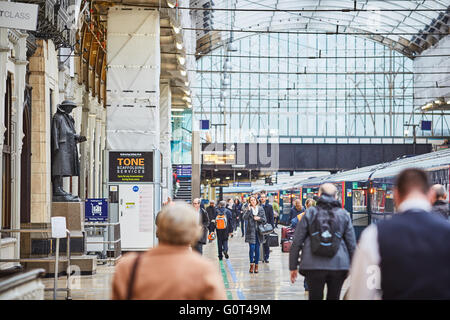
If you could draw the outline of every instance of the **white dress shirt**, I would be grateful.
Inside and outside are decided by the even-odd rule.
[[[378,241],[378,234],[376,224],[370,224],[362,233],[355,251],[350,272],[350,287],[347,295],[347,299],[352,300],[377,300],[381,299],[381,284],[380,257]],[[431,211],[431,205],[426,199],[409,199],[401,203],[399,207],[399,212],[404,212],[411,209],[419,209],[427,211]]]

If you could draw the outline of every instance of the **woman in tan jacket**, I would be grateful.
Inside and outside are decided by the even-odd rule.
[[[148,300],[213,300],[226,299],[225,288],[217,267],[214,263],[203,257],[198,253],[190,249],[191,245],[197,242],[201,234],[201,229],[198,219],[198,213],[190,206],[185,203],[179,202],[165,208],[159,213],[156,233],[159,240],[159,245],[141,254],[130,253],[121,258],[116,267],[112,287],[112,300],[119,300],[129,299]]]

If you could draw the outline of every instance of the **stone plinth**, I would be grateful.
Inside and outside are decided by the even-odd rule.
[[[84,231],[84,202],[52,202],[52,209],[51,216],[54,217],[61,216],[66,218],[67,229],[70,231]]]

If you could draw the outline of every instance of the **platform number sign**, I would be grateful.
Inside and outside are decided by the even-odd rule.
[[[426,131],[430,131],[432,126],[432,121],[427,121],[423,120],[422,122],[421,120],[421,130]]]

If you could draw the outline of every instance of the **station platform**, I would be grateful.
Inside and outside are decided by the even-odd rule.
[[[260,261],[258,274],[249,274],[249,264],[248,245],[241,236],[241,232],[239,228],[229,240],[229,259],[219,260],[217,256],[217,241],[206,244],[203,248],[203,256],[215,262],[225,285],[228,300],[308,300],[308,295],[304,288],[304,279],[300,274],[295,283],[291,285],[289,267],[289,254],[281,252],[281,247],[272,247],[268,265]],[[73,277],[72,288],[72,300],[108,300],[111,296],[111,283],[114,272],[114,266],[104,265],[98,265],[96,274]],[[47,278],[42,280],[47,288],[53,288],[53,278]],[[58,285],[60,289],[66,286],[66,277],[60,276]],[[45,299],[53,300],[53,291],[46,291]],[[341,299],[348,287],[347,279],[342,288]],[[58,292],[58,299],[65,300],[65,292]],[[280,235],[281,224],[275,231]]]

